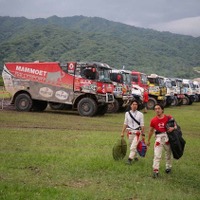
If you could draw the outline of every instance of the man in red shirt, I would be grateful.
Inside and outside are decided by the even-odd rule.
[[[149,146],[150,144],[150,140],[155,130],[155,139],[154,150],[153,169],[153,178],[157,178],[159,173],[160,161],[162,156],[162,152],[163,148],[164,148],[166,156],[166,168],[165,172],[170,174],[172,165],[171,154],[171,150],[169,140],[167,134],[167,132],[172,132],[175,128],[176,130],[176,125],[173,127],[169,127],[167,130],[166,126],[167,122],[173,117],[169,115],[166,116],[164,113],[164,108],[162,105],[156,104],[154,108],[156,115],[155,117],[151,119],[150,126],[149,134],[148,139],[147,145]]]

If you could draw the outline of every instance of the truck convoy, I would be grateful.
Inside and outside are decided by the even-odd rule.
[[[21,111],[42,111],[46,109],[48,103],[56,105],[69,105],[73,110],[77,110],[81,116],[86,116],[103,115],[107,110],[108,104],[114,102],[113,91],[114,87],[110,79],[110,75],[111,67],[105,63],[93,62],[69,62],[61,65],[59,62],[21,62],[5,63],[2,74],[6,90],[13,96],[11,101],[15,106],[16,110]]]
[[[133,98],[131,92],[131,79],[130,72],[126,70],[121,69],[112,69],[112,72],[110,73],[110,77],[113,83],[114,87],[114,92],[113,90],[114,96],[114,102],[109,104],[108,103],[108,108],[107,112],[109,113],[113,113],[117,112],[121,110],[126,110],[126,109],[129,105],[130,102]]]

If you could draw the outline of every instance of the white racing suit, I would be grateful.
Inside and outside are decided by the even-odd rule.
[[[172,167],[171,154],[171,150],[169,140],[166,132],[161,133],[157,134],[156,134],[155,138],[154,151],[153,168],[154,172],[158,172],[159,171],[161,156],[162,158],[162,151],[164,147],[165,153],[166,165],[166,169],[170,169]]]

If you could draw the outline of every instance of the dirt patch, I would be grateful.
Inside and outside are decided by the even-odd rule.
[[[10,100],[11,101],[10,99],[0,99],[0,111],[3,110],[15,110],[14,104],[11,104]]]

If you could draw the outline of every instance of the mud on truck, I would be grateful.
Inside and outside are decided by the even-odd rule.
[[[126,70],[118,69],[112,69],[112,72],[110,73],[110,77],[113,83],[114,87],[114,102],[108,105],[108,109],[107,112],[109,113],[113,113],[117,112],[121,110],[126,110],[129,106],[130,102],[133,98],[131,94],[131,79],[130,72]]]
[[[80,116],[87,116],[102,115],[106,113],[108,104],[114,101],[113,91],[114,87],[110,79],[110,71],[111,69],[109,65],[103,63],[93,62],[69,62],[61,65],[59,62],[37,62],[25,62],[5,63],[2,74],[6,90],[13,96],[11,101],[15,106],[16,110],[21,111],[44,111],[47,107],[48,104],[53,105],[58,107],[66,105],[73,110],[77,110]]]
[[[165,86],[163,78],[159,76],[156,74],[150,74],[152,75],[148,76],[149,86],[149,100],[147,104],[148,109],[153,109],[155,105],[156,104],[158,103],[164,106],[166,105],[166,98],[167,90]]]

